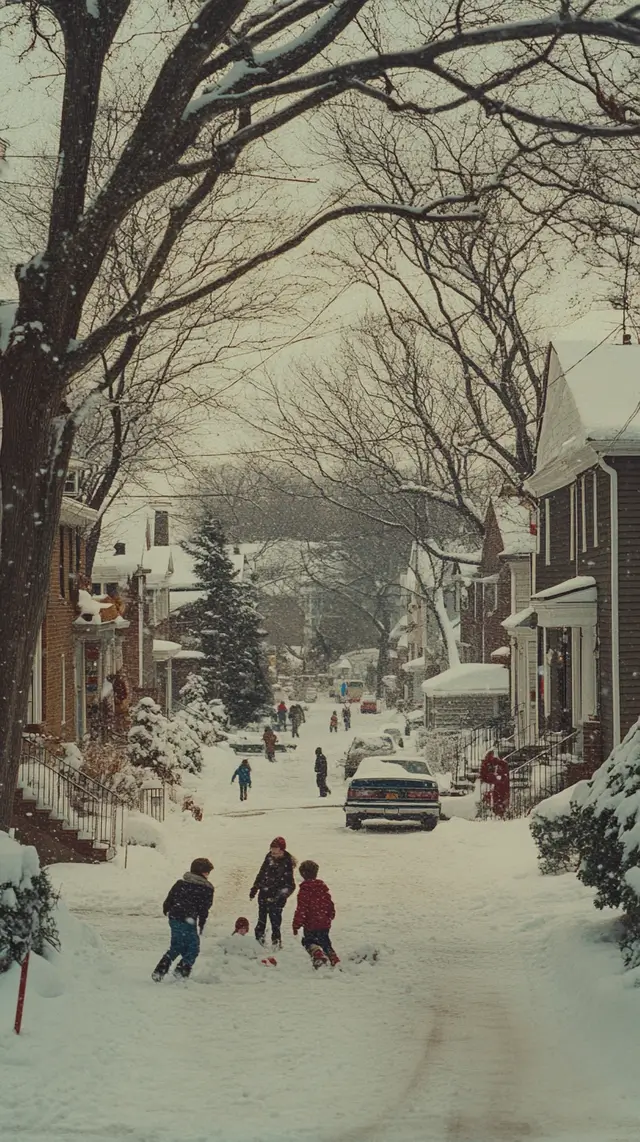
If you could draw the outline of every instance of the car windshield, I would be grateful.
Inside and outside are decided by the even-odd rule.
[[[431,771],[425,761],[414,759],[406,759],[399,755],[393,758],[393,763],[397,765],[401,765],[407,772],[415,774],[423,774],[430,775]]]

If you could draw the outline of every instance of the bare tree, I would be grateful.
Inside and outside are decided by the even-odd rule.
[[[274,243],[257,243],[252,251],[212,250],[201,262],[196,258],[165,288],[157,288],[169,254],[178,249],[190,225],[217,186],[240,168],[247,148],[347,92],[385,103],[394,115],[403,111],[388,77],[403,68],[429,79],[426,114],[440,114],[460,99],[496,101],[503,114],[585,134],[608,136],[640,134],[634,119],[614,127],[584,120],[571,124],[528,105],[521,86],[507,99],[510,85],[548,59],[567,37],[597,38],[610,44],[640,45],[640,26],[634,6],[611,4],[611,15],[592,15],[590,2],[574,7],[564,0],[537,6],[538,14],[524,21],[513,20],[513,3],[443,3],[442,18],[427,43],[372,52],[360,33],[361,21],[376,7],[371,0],[288,0],[264,7],[245,0],[176,0],[160,10],[162,35],[154,38],[150,81],[143,105],[134,110],[111,169],[93,196],[87,194],[101,89],[117,79],[118,51],[134,52],[136,5],[129,0],[102,0],[96,5],[80,0],[9,0],[0,33],[13,22],[23,29],[23,46],[50,53],[61,67],[59,144],[45,248],[17,268],[17,305],[3,307],[0,370],[3,422],[0,468],[2,504],[0,727],[0,825],[9,821],[35,642],[45,609],[49,563],[70,453],[87,402],[74,400],[73,381],[105,354],[113,368],[141,329],[186,307],[217,296],[220,291],[296,248],[336,218],[372,212],[406,214],[427,223],[460,216],[487,187],[418,204],[352,202],[329,206]],[[146,258],[136,287],[126,300],[115,299],[92,328],[84,316],[92,291],[98,292],[111,241],[139,204],[163,215],[163,235]],[[489,46],[500,45],[470,69],[470,57]],[[260,154],[268,174],[272,151],[265,145]]]

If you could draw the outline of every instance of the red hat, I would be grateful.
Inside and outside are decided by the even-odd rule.
[[[244,929],[248,931],[250,927],[249,920],[245,917],[240,917],[236,920],[235,927],[235,932],[238,932]]]
[[[271,847],[277,847],[286,852],[286,841],[283,837],[279,836],[274,839],[271,843]]]

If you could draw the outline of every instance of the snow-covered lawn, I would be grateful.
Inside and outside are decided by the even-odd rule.
[[[623,973],[610,916],[594,912],[590,894],[571,876],[541,879],[526,824],[449,820],[428,835],[410,828],[375,825],[356,834],[344,829],[343,784],[331,771],[350,735],[327,735],[329,708],[314,707],[295,755],[252,759],[254,783],[245,806],[229,781],[239,759],[224,746],[209,751],[200,789],[206,814],[202,823],[176,813],[161,831],[161,849],[129,847],[127,869],[122,858],[109,866],[56,866],[52,875],[77,920],[64,920],[68,951],[53,968],[39,962],[29,991],[22,1038],[11,1034],[10,995],[18,973],[0,983],[0,1136],[33,1142],[114,1142],[444,1142],[627,1142],[640,1135],[640,1089],[637,1082],[640,1039],[640,994],[633,973]],[[315,972],[290,931],[292,904],[285,910],[285,945],[274,968],[254,959],[252,938],[229,937],[237,915],[256,916],[247,893],[271,839],[282,833],[297,859],[315,858],[337,904],[334,941],[344,970]],[[200,854],[212,857],[217,898],[192,980],[152,984],[149,973],[168,943],[161,903],[171,883]],[[330,760],[331,799],[319,800],[313,776],[314,745],[322,744]],[[377,729],[383,716],[354,718],[353,732]],[[378,949],[378,961],[356,963],[350,956]]]

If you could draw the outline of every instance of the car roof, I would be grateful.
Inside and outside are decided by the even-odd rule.
[[[424,758],[420,757],[405,758],[404,755],[394,754],[396,755],[366,757],[361,761],[353,781],[362,778],[374,777],[379,779],[387,777],[391,780],[398,780],[402,779],[420,781],[433,776]],[[408,761],[419,762],[427,767],[427,773],[410,773],[403,766]]]

